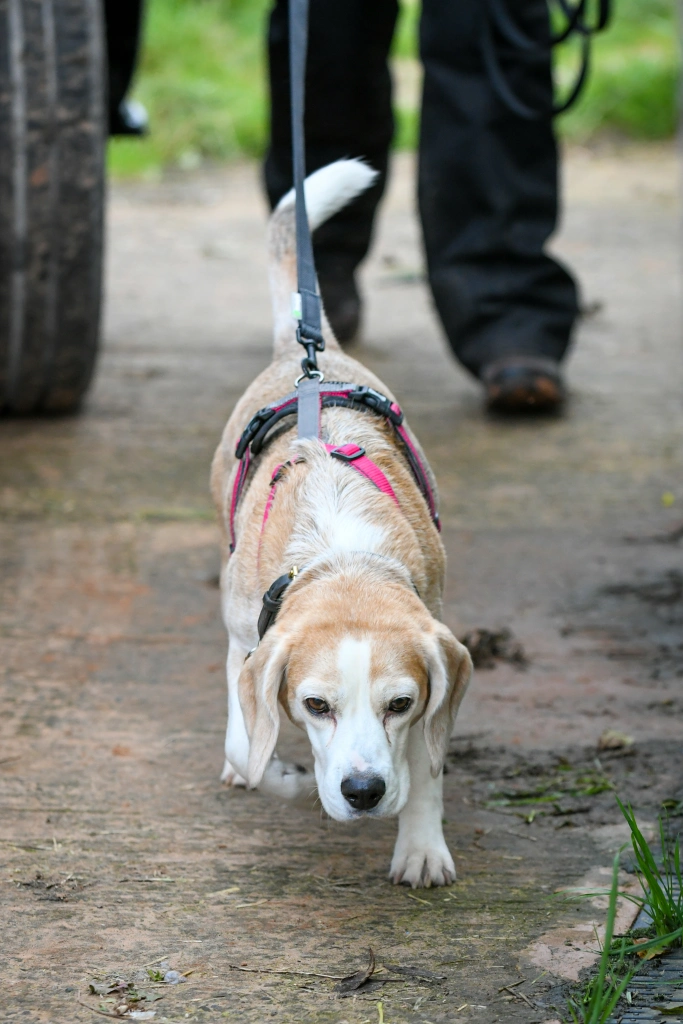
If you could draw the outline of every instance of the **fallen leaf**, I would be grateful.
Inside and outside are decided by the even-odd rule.
[[[633,737],[613,729],[605,729],[598,740],[598,750],[611,750],[624,749],[632,746],[634,742]]]
[[[654,958],[662,955],[670,950],[670,943],[663,943],[662,945],[649,947],[641,952],[637,952],[637,956],[644,961],[648,961]],[[635,945],[651,941],[645,937],[636,939],[635,940]]]
[[[367,967],[358,971],[354,974],[343,979],[335,989],[338,994],[356,991],[368,981],[372,975],[375,969],[375,955],[371,947],[368,951],[369,955],[369,961]]]

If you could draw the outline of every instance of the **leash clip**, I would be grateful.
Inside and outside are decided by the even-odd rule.
[[[310,372],[303,372],[300,376],[295,379],[294,387],[297,388],[302,380],[316,378],[316,376],[321,383],[324,381],[324,373],[316,367],[310,370]]]

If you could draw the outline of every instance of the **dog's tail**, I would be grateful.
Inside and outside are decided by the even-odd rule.
[[[292,295],[297,288],[295,221],[295,194],[293,189],[281,199],[271,217],[268,234],[269,267],[274,319],[275,344],[275,356],[291,353],[296,342],[296,325],[292,315]],[[358,158],[335,161],[312,174],[305,181],[306,206],[310,227],[313,231],[373,184],[378,173]],[[325,330],[326,340],[330,347],[338,347],[330,332]]]

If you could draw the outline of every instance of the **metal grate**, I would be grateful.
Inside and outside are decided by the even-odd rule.
[[[660,959],[648,962],[643,971],[633,978],[627,991],[631,993],[632,1004],[609,1019],[608,1024],[642,1024],[647,1021],[658,1021],[683,1024],[683,1010],[677,1014],[673,1008],[678,1005],[683,1006],[683,949],[679,949]],[[637,922],[638,927],[644,926]]]

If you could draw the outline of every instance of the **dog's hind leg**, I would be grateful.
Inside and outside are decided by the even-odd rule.
[[[249,751],[249,740],[238,695],[238,680],[247,652],[233,640],[230,640],[226,669],[228,693],[228,717],[225,741],[225,760],[220,780],[231,786],[246,786],[247,767]]]
[[[456,876],[455,866],[443,835],[442,821],[443,809],[443,773],[433,779],[422,725],[415,725],[410,731],[408,745],[408,757],[411,780],[408,801],[399,815],[399,830],[389,874],[394,883],[410,885],[414,888],[447,885],[452,883]]]

